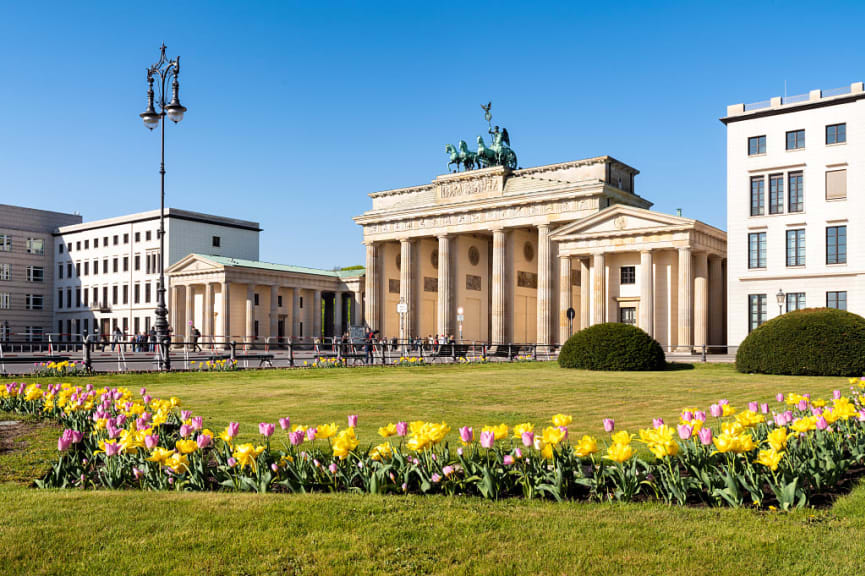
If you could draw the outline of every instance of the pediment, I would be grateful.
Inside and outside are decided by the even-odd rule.
[[[209,259],[205,256],[197,254],[190,254],[185,257],[168,268],[166,272],[170,274],[176,274],[202,272],[215,271],[220,271],[224,269],[223,265]]]
[[[670,215],[625,205],[615,205],[592,215],[569,224],[557,230],[551,234],[551,239],[557,241],[565,240],[575,236],[580,236],[600,234],[627,234],[640,231],[650,231],[654,229],[689,228],[695,226],[696,220]]]

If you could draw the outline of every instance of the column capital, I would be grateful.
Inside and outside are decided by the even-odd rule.
[[[453,237],[454,235],[450,233],[446,232],[442,233],[439,233],[435,236],[439,239],[448,239]]]
[[[548,223],[539,223],[541,224],[537,224],[536,226],[539,230],[542,229],[549,231],[550,227],[550,224]]]

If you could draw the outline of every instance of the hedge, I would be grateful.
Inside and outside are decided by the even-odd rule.
[[[595,370],[622,371],[638,371],[663,370],[666,364],[664,353],[659,343],[642,330],[634,326],[618,323],[606,323],[595,325],[580,331],[569,338],[560,351],[558,362],[561,367]]]

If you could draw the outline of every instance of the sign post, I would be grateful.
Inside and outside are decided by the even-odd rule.
[[[463,329],[464,315],[464,311],[463,307],[458,307],[457,312],[457,317],[459,336],[459,342],[462,342],[463,338]]]
[[[400,336],[402,355],[404,356],[406,352],[405,343],[406,336],[405,331],[405,317],[408,310],[408,306],[404,298],[400,298],[400,300],[397,306],[397,311],[400,316]]]

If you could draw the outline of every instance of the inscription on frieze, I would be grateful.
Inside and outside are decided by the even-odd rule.
[[[495,194],[499,192],[498,179],[488,178],[461,181],[443,182],[437,185],[438,195],[441,200],[450,200],[478,196]]]

